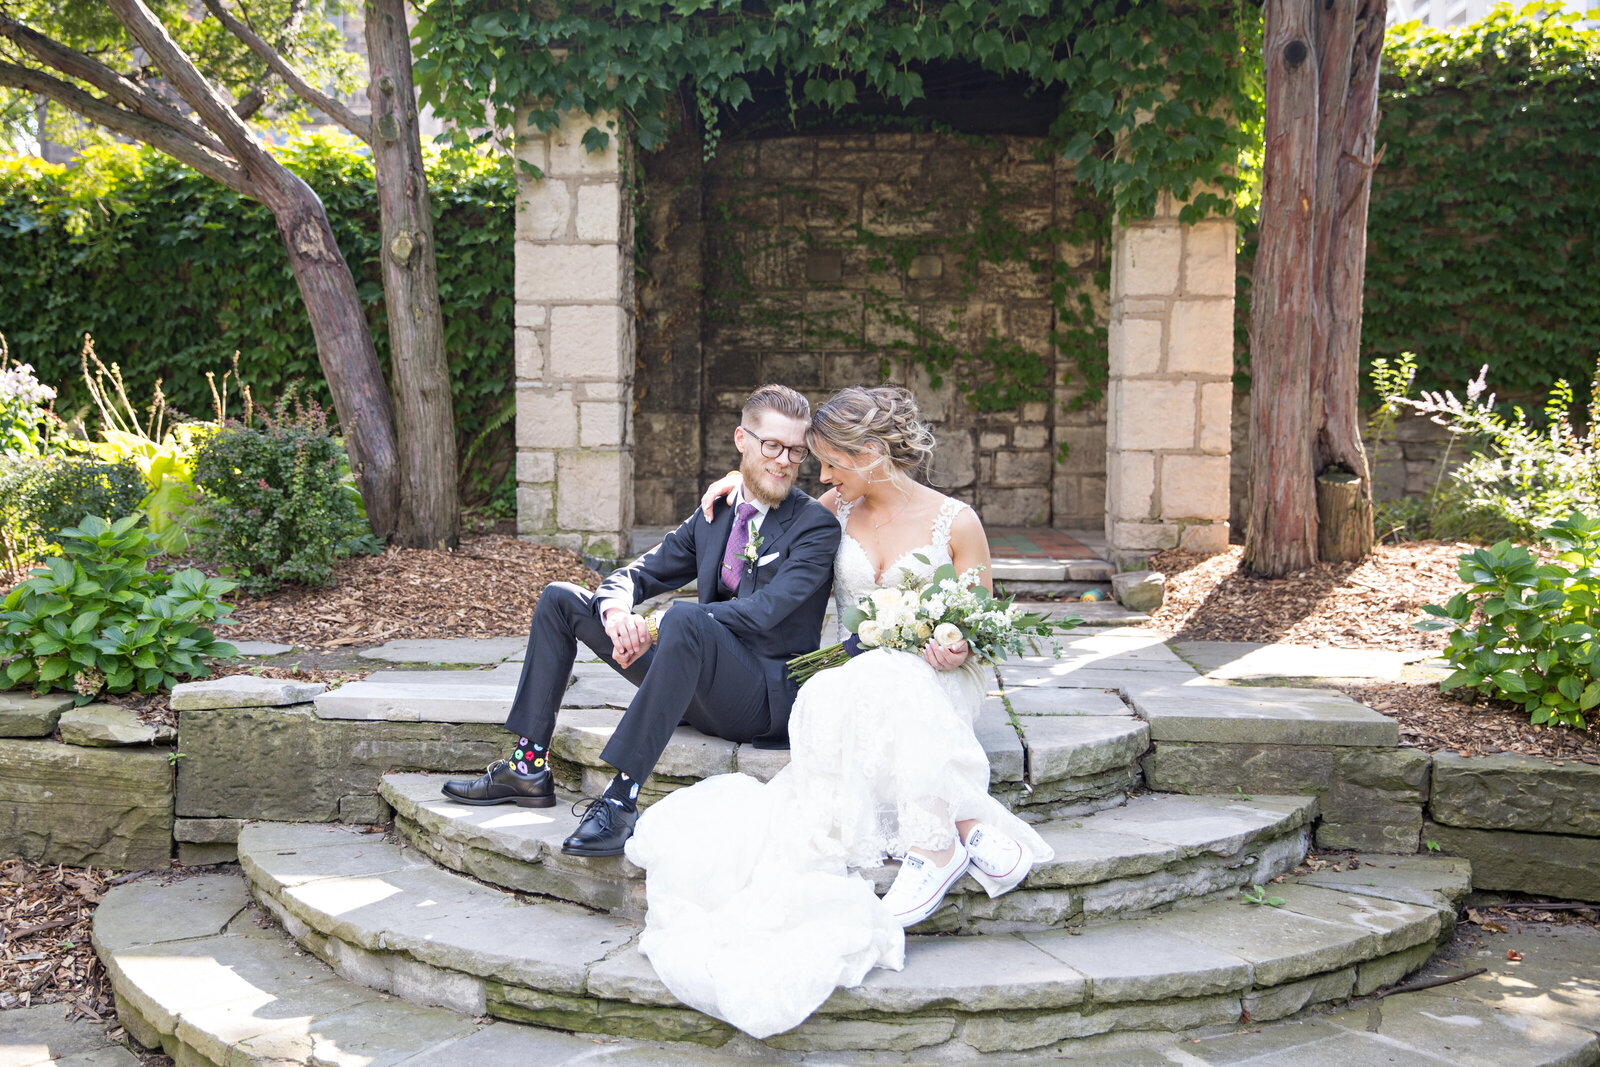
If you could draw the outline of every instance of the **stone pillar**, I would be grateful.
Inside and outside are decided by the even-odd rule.
[[[1235,229],[1233,220],[1209,219],[1190,226],[1178,222],[1178,204],[1164,195],[1155,218],[1114,227],[1110,317],[1107,449],[1107,540],[1114,563],[1133,567],[1158,550],[1174,548],[1201,553],[1222,552],[1228,545]]]
[[[537,179],[518,168],[515,256],[516,475],[518,536],[612,560],[630,556],[633,513],[632,436],[632,383],[634,359],[632,219],[623,176],[623,148],[615,131],[607,150],[591,153],[580,143],[585,130],[606,120],[573,113],[557,128],[545,134],[519,120],[515,157],[539,170]]]

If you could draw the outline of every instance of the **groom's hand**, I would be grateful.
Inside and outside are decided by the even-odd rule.
[[[647,625],[642,615],[625,612],[619,608],[608,611],[603,621],[605,630],[613,645],[612,659],[622,668],[629,667],[652,646]]]

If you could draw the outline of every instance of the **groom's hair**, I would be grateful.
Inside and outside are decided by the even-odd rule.
[[[766,384],[754,391],[747,399],[742,409],[741,418],[743,422],[751,422],[764,411],[771,411],[802,421],[809,421],[811,413],[809,403],[803,395],[788,387],[778,384]]]

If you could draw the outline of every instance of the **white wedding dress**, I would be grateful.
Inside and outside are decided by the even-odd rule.
[[[972,728],[986,689],[982,669],[970,662],[957,671],[936,671],[916,654],[875,649],[817,675],[802,687],[790,718],[791,762],[766,784],[742,774],[719,775],[668,795],[643,813],[625,854],[647,872],[648,915],[639,947],[677,999],[759,1038],[789,1030],[805,1020],[838,986],[855,986],[875,965],[899,970],[905,962],[904,932],[858,869],[872,869],[916,846],[936,852],[952,842],[955,820],[978,819],[1017,839],[1037,864],[1053,857],[1036,832],[988,794],[989,764]],[[862,546],[846,532],[835,561],[835,599],[843,609],[882,585],[896,585],[903,571],[925,578],[950,561],[950,527],[964,503],[946,500],[927,545],[891,563],[879,581]],[[995,884],[973,868],[970,872],[993,894]],[[846,525],[851,505],[844,504],[838,518]]]

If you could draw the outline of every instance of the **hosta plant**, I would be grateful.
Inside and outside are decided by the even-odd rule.
[[[1541,564],[1528,548],[1505,541],[1460,556],[1459,576],[1471,586],[1443,606],[1427,605],[1428,618],[1414,624],[1421,630],[1451,630],[1446,657],[1456,670],[1441,683],[1443,691],[1469,687],[1487,696],[1521,703],[1535,724],[1558,723],[1584,728],[1586,714],[1600,704],[1600,680],[1596,680],[1600,649],[1600,520],[1576,512],[1540,532],[1541,539],[1556,551],[1553,561]]]
[[[61,555],[50,557],[5,598],[0,613],[0,659],[9,660],[4,671],[10,686],[30,685],[38,691],[74,690],[81,705],[102,692],[150,692],[211,673],[204,657],[231,658],[238,654],[233,646],[215,639],[211,626],[230,623],[231,607],[219,599],[236,585],[191,569],[168,575],[147,568],[154,540],[135,514],[110,523],[92,515],[60,533]]]

